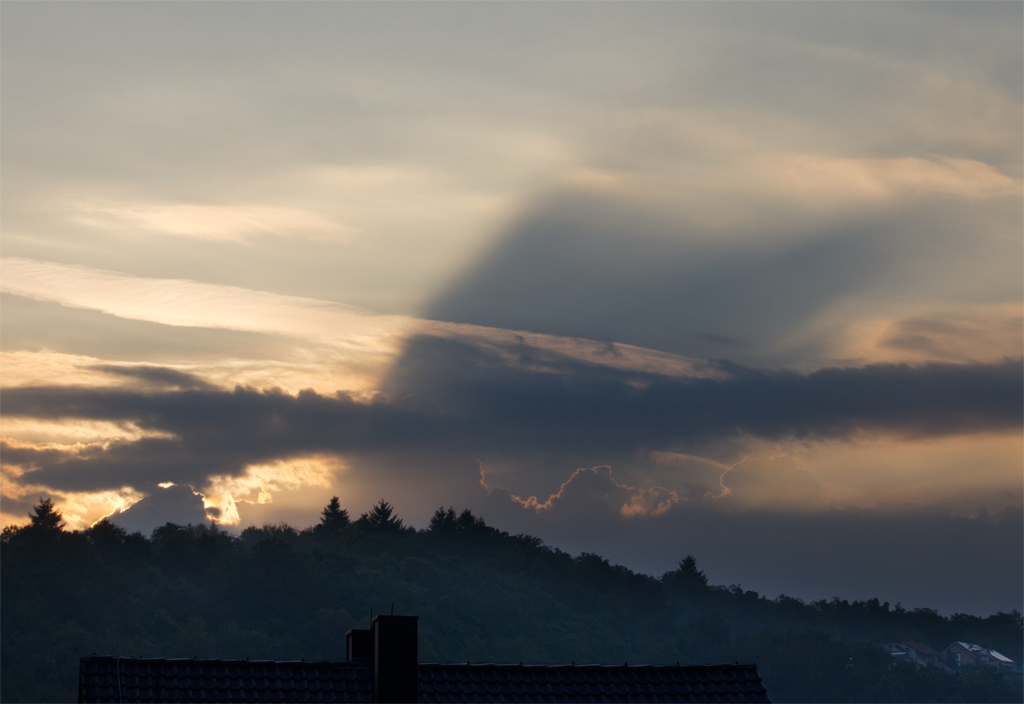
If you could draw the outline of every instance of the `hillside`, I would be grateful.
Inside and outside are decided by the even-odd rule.
[[[877,644],[912,638],[940,651],[955,639],[977,642],[1022,660],[1022,623],[1020,613],[945,617],[930,609],[906,610],[877,602],[818,601],[810,604],[786,597],[770,599],[737,586],[711,586],[691,557],[660,578],[635,573],[593,554],[569,555],[533,537],[501,533],[467,511],[439,510],[427,530],[404,527],[384,502],[353,524],[334,501],[317,527],[300,531],[284,525],[248,528],[238,538],[216,527],[165,525],[147,536],[128,533],[105,521],[83,532],[64,531],[53,509],[41,504],[28,528],[3,530],[1,600],[2,701],[74,701],[78,659],[82,654],[344,660],[346,629],[368,626],[371,609],[420,616],[420,661],[692,663],[741,660],[757,662],[770,695],[777,701],[1020,701],[1019,687],[994,672],[951,674],[892,661]]]

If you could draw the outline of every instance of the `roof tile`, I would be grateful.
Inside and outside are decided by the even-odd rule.
[[[104,657],[84,657],[80,663],[79,699],[83,702],[118,701],[149,702],[265,702],[271,701],[332,702],[369,702],[372,697],[372,674],[368,666],[362,663],[320,663],[223,660],[144,659]]]
[[[755,665],[678,666],[535,666],[483,664],[420,664],[420,700],[448,702],[499,700],[509,702],[544,701],[664,701],[725,702],[736,701],[769,702]],[[497,689],[492,686],[493,682],[510,683]]]
[[[464,664],[419,664],[419,701],[441,702],[501,701],[508,702],[674,701],[695,702],[770,702],[755,665],[654,666],[600,665],[537,666],[532,665]],[[367,663],[335,662],[288,662],[221,660],[147,659],[102,657],[81,658],[79,690],[81,702],[120,701],[147,702],[369,702],[372,698],[372,672]]]

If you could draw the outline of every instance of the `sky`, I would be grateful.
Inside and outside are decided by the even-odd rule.
[[[536,535],[568,553],[595,552],[638,571],[659,576],[691,553],[713,582],[808,599],[863,598],[979,615],[1024,608],[1024,197],[1024,4],[1012,2],[874,3],[115,3],[3,2],[0,29],[0,226],[0,520],[20,524],[40,497],[51,497],[73,529],[107,518],[130,529],[214,520],[230,531],[275,521],[308,527],[333,494],[354,518],[384,498],[408,524],[422,529],[439,505],[471,510],[499,529]]]

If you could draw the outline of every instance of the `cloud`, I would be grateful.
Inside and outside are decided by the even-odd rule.
[[[568,480],[563,483],[557,493],[551,495],[541,504],[534,495],[524,499],[499,489],[497,491],[499,496],[505,495],[513,502],[538,512],[557,511],[564,516],[567,512],[581,519],[590,519],[608,512],[612,517],[617,513],[623,517],[659,515],[681,500],[676,492],[660,487],[641,489],[614,482],[610,466],[577,469]]]
[[[38,447],[53,446],[100,445],[114,441],[132,440],[147,436],[161,436],[160,431],[148,431],[131,422],[115,421],[101,421],[77,419],[66,419],[52,420],[27,417],[4,417],[2,422],[3,436],[7,440]]]
[[[825,506],[822,488],[810,472],[798,467],[791,457],[761,457],[756,455],[744,459],[723,473],[721,483],[729,502],[735,502],[745,508],[756,507],[780,510],[819,510]]]
[[[1020,353],[1024,323],[1020,307],[1012,305],[993,307],[987,320],[947,313],[938,315],[918,317],[894,322],[881,342],[881,346],[895,349],[921,357],[944,358],[958,361],[977,359],[982,356],[1003,353],[1006,357]]]
[[[296,233],[313,237],[344,236],[346,228],[323,215],[293,207],[279,207],[260,205],[220,206],[181,203],[175,204],[132,203],[76,203],[69,207],[73,219],[94,228],[105,230],[120,229],[132,231],[147,230],[155,233],[223,240],[242,240],[249,235],[259,233],[291,234]]]
[[[422,336],[412,340],[394,378],[395,390],[433,400],[449,418],[472,420],[481,439],[505,434],[502,428],[513,428],[526,444],[557,444],[566,448],[599,448],[623,446],[653,446],[746,433],[760,437],[842,437],[867,428],[909,435],[932,435],[1014,428],[1020,424],[1020,363],[1010,359],[993,364],[879,364],[856,368],[829,368],[810,373],[756,370],[722,362],[717,370],[724,375],[682,379],[625,370],[611,370],[548,354],[548,373],[529,373],[518,367],[500,364],[499,359],[471,342]]]
[[[97,371],[116,376],[125,377],[148,386],[186,390],[209,390],[216,387],[195,375],[169,368],[146,365],[113,365],[107,364],[93,367]]]
[[[543,351],[547,371],[532,371],[531,349],[518,349],[525,367],[505,365],[501,356],[462,340],[420,337],[407,349],[407,374],[395,373],[390,391],[363,402],[345,394],[325,395],[306,390],[295,395],[237,387],[232,391],[202,388],[168,391],[115,388],[25,387],[2,390],[5,417],[49,420],[74,419],[128,423],[155,435],[67,452],[7,443],[4,460],[27,467],[26,479],[64,490],[151,486],[168,480],[203,487],[212,475],[241,476],[250,465],[319,453],[360,455],[384,452],[453,453],[514,462],[554,454],[584,458],[626,455],[638,451],[683,452],[728,438],[800,439],[851,438],[867,430],[902,437],[939,437],[958,434],[1015,432],[1022,423],[1022,371],[1019,359],[990,364],[871,365],[863,368],[831,368],[809,373],[759,371],[722,364],[723,375],[683,379],[607,368]]]
[[[960,307],[969,320],[979,302],[1018,303],[1022,291],[1020,271],[1007,264],[1023,255],[1018,238],[1010,237],[1010,212],[1020,211],[1017,197],[996,213],[968,203],[935,198],[818,216],[780,204],[754,204],[738,222],[705,223],[669,198],[619,193],[556,191],[539,200],[507,228],[502,239],[485,257],[427,306],[425,316],[431,319],[627,343],[700,358],[725,358],[755,367],[830,363],[858,324],[884,316],[909,319],[921,315],[921,299],[951,308]],[[976,327],[993,322],[983,304]]]
[[[123,318],[90,309],[4,293],[0,297],[0,306],[3,312],[3,335],[0,345],[4,353],[29,352],[39,355],[59,353],[112,361],[161,363],[165,365],[233,360],[237,363],[242,360],[288,359],[295,356],[298,340],[286,336],[222,328],[167,325],[163,323]]]
[[[86,528],[100,518],[127,507],[145,496],[128,485],[112,490],[73,492],[54,492],[44,486],[36,485],[23,477],[23,468],[6,462],[0,467],[0,480],[2,497],[0,514],[4,525],[17,525],[27,523],[31,508],[42,498],[50,498],[58,506],[69,529],[76,530]]]
[[[614,368],[686,377],[715,374],[714,367],[700,360],[626,344],[384,315],[332,302],[192,281],[145,278],[91,268],[7,257],[0,260],[6,312],[12,311],[13,324],[5,317],[4,349],[4,354],[5,386],[31,384],[35,380],[64,378],[77,385],[92,382],[90,371],[114,368],[87,356],[157,362],[172,358],[178,371],[220,386],[244,385],[265,388],[336,390],[365,394],[374,391],[400,355],[407,337],[418,333],[469,339],[490,353],[518,360],[526,349],[540,365],[548,352]],[[42,347],[45,352],[25,354]],[[39,331],[45,320],[49,329]]]
[[[123,318],[187,327],[220,328],[328,339],[340,334],[344,337],[384,337],[395,334],[407,319],[397,316],[379,316],[352,306],[325,301],[194,281],[139,277],[87,267],[9,257],[0,260],[3,274],[2,291],[15,295],[96,310]]]
[[[874,159],[826,158],[808,155],[790,155],[780,163],[773,164],[761,175],[766,177],[771,170],[778,178],[768,187],[790,192],[811,202],[842,200],[870,201],[931,194],[972,199],[979,199],[1019,195],[1022,184],[1020,180],[1006,175],[990,165],[973,160],[948,158],[936,160],[907,157],[896,159]]]
[[[151,274],[233,283],[356,303],[375,310],[411,313],[484,250],[517,209],[581,174],[630,183],[626,196],[657,191],[657,208],[670,210],[681,200],[696,220],[705,212],[775,221],[780,199],[802,212],[917,197],[997,200],[1020,179],[1020,44],[1017,8],[950,10],[831,6],[805,14],[786,9],[610,6],[551,9],[499,7],[468,13],[436,6],[406,10],[426,32],[397,27],[391,11],[329,6],[222,11],[190,6],[136,10],[69,6],[58,11],[20,7],[7,15],[5,252]],[[327,228],[357,230],[351,242],[296,240],[293,233]],[[191,232],[198,237],[156,236],[155,231]],[[104,228],[67,222],[85,216]],[[786,238],[789,223],[768,237]]]
[[[148,535],[156,528],[170,522],[182,525],[189,523],[196,525],[205,523],[219,515],[219,511],[212,511],[205,507],[203,497],[189,486],[172,485],[162,487],[123,510],[110,515],[108,520],[130,531],[140,531]]]
[[[921,305],[915,312],[912,308],[902,316],[882,313],[848,321],[844,329],[833,334],[832,352],[835,357],[860,363],[873,362],[993,362],[1003,358],[1019,357],[1023,350],[1024,308],[1018,300],[996,303],[981,303],[961,306]],[[836,330],[834,318],[852,315],[851,306],[845,306],[828,312],[806,327],[812,331],[818,325]]]
[[[314,456],[294,457],[269,463],[248,465],[240,475],[216,475],[209,477],[204,487],[205,507],[217,509],[217,521],[223,525],[238,525],[241,520],[237,504],[243,502],[250,504],[271,504],[277,491],[313,487],[328,491],[335,482],[336,475],[347,467],[334,456]]]

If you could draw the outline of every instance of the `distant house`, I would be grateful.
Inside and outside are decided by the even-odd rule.
[[[953,642],[943,653],[951,663],[957,667],[972,666],[976,666],[982,647],[975,644],[964,642]]]
[[[941,666],[942,662],[942,655],[928,646],[912,640],[905,640],[896,645],[902,648],[906,655],[907,660],[923,666]]]
[[[981,666],[992,667],[1003,670],[1016,671],[1021,668],[1011,659],[994,650],[985,648],[977,644],[965,642],[953,642],[942,654],[945,659],[959,668]]]
[[[997,651],[989,649],[988,652],[992,664],[1002,669],[1019,669],[1020,666],[1011,659]]]
[[[943,662],[943,655],[932,649],[928,646],[912,640],[900,641],[882,646],[894,659],[913,663],[921,667],[938,667],[950,673],[954,672]]]
[[[902,643],[893,643],[882,646],[890,656],[897,660],[906,661],[910,661],[909,653]]]
[[[602,702],[771,702],[754,664],[680,666],[469,664],[417,663],[417,617],[379,616],[372,620],[372,629],[348,631],[346,662],[296,662],[106,657],[82,657],[80,663],[79,702]]]

